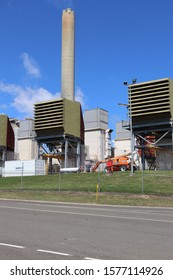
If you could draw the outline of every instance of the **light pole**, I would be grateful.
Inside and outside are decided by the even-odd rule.
[[[124,106],[128,109],[129,121],[130,134],[130,138],[131,144],[130,143],[131,147],[131,156],[130,169],[131,173],[130,171],[130,176],[132,176],[134,174],[133,169],[133,135],[132,124],[130,114],[130,108],[129,104],[119,103],[117,104],[120,106]]]
[[[133,160],[134,144],[134,140],[133,129],[132,114],[132,106],[131,91],[131,85],[136,83],[137,79],[133,79],[132,82],[132,84],[128,84],[128,83],[126,80],[124,83],[125,86],[128,86],[128,90],[129,96],[128,101],[129,99],[128,103],[129,117],[130,134],[131,142],[131,170],[130,175],[132,176],[134,175],[133,164]]]

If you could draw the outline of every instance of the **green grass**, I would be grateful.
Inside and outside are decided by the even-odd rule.
[[[129,172],[116,172],[112,175],[108,175],[105,173],[90,173],[68,174],[58,174],[42,176],[26,177],[21,178],[19,177],[0,178],[0,198],[10,198],[33,199],[42,200],[63,201],[87,203],[116,204],[125,205],[144,205],[148,206],[152,205],[157,206],[173,206],[173,171],[146,171],[143,173],[138,171],[131,177]],[[96,188],[98,184],[100,191],[97,198],[96,193]]]

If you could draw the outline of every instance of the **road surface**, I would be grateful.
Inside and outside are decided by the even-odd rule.
[[[54,259],[67,260],[102,259],[127,260],[140,259],[173,259],[173,208],[130,207],[116,206],[100,206],[60,203],[38,202],[7,200],[0,199],[0,260],[13,260],[26,260],[31,259],[35,260]]]

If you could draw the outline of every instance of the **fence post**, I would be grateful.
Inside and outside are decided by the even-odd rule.
[[[142,167],[142,196],[144,193],[144,175],[143,164]]]
[[[60,165],[59,172],[59,179],[58,183],[59,185],[59,189],[58,190],[60,194],[61,188],[61,167]]]
[[[99,185],[97,183],[96,190],[96,202],[98,199],[99,187]]]
[[[24,162],[22,162],[21,175],[21,191],[23,188],[23,178],[24,166]]]

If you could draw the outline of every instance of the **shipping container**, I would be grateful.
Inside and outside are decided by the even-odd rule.
[[[8,177],[25,176],[44,175],[45,175],[45,160],[28,160],[20,161],[16,160],[18,161],[6,161],[2,172],[2,176],[4,177]]]

